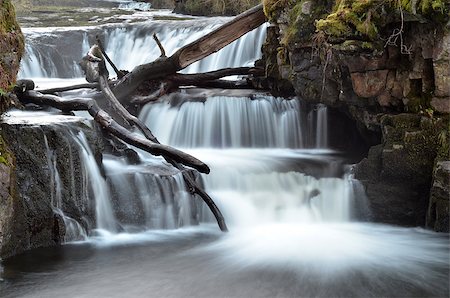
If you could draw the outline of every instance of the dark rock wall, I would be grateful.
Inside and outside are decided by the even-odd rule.
[[[423,16],[402,10],[403,23],[400,18],[399,10],[388,7],[380,13],[386,14],[374,34],[361,34],[362,27],[347,26],[343,37],[344,22],[340,19],[355,12],[349,9],[359,1],[277,1],[265,0],[265,11],[273,27],[269,29],[268,39],[263,49],[267,79],[277,92],[288,80],[292,85],[295,94],[308,102],[325,104],[352,120],[367,148],[373,146],[368,152],[367,158],[355,166],[356,175],[365,185],[373,210],[374,220],[411,226],[426,225],[438,231],[448,231],[448,214],[449,198],[442,181],[446,167],[444,162],[449,160],[448,141],[450,102],[450,26],[443,7],[444,17],[437,18],[435,14]],[[386,41],[399,27],[404,29],[395,44],[387,45]],[[332,125],[334,130],[343,135],[347,126]],[[331,141],[333,147],[343,149],[339,145]],[[355,144],[349,141],[349,148]],[[372,25],[368,19],[366,26]],[[330,13],[337,9],[339,13]]]
[[[80,147],[74,140],[72,134],[82,130],[95,145],[98,139],[92,130],[87,128],[83,122],[60,125],[39,125],[13,124],[1,123],[2,136],[9,145],[9,149],[15,153],[15,166],[8,168],[0,164],[2,172],[2,184],[0,190],[2,197],[0,201],[0,257],[8,257],[32,248],[50,246],[64,242],[65,232],[64,221],[55,209],[58,203],[57,182],[57,175],[60,180],[60,207],[66,215],[74,219],[86,229],[95,225],[95,201],[89,199],[86,176],[81,166],[80,153]],[[92,147],[99,152],[100,148],[98,144]]]

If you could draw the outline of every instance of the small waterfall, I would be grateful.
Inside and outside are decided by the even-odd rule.
[[[304,148],[302,125],[302,114],[298,100],[285,100],[263,95],[256,95],[253,100],[243,97],[228,97],[224,96],[210,97],[204,102],[194,102],[184,103],[178,107],[172,107],[164,102],[146,106],[140,116],[153,131],[158,132],[158,136],[162,142],[178,147],[189,148],[201,147],[210,148],[244,147],[257,148]]]
[[[81,149],[81,156],[83,161],[82,165],[84,169],[85,176],[89,182],[88,183],[91,189],[92,194],[86,193],[86,196],[95,199],[96,207],[96,228],[106,230],[113,232],[117,231],[117,223],[110,200],[111,195],[105,180],[101,174],[100,169],[90,147],[86,137],[83,132],[78,132],[78,134],[73,136],[77,142]],[[89,190],[88,186],[85,190]]]
[[[51,150],[48,141],[46,134],[43,134],[45,146],[47,150],[46,154],[48,166],[50,172],[51,198],[51,203],[54,213],[59,215],[63,219],[65,230],[64,241],[67,242],[78,240],[87,240],[87,234],[85,230],[78,221],[66,215],[63,210],[62,187],[62,183],[57,165],[57,158],[53,150]]]
[[[199,216],[197,210],[198,201],[186,192],[184,181],[181,173],[175,173],[171,168],[161,168],[161,159],[148,159],[144,165],[129,165],[123,160],[119,158],[111,156],[105,156],[103,164],[115,206],[119,206],[116,210],[117,220],[126,231],[138,231],[148,229],[173,229],[197,224]]]
[[[151,3],[139,2],[130,1],[128,2],[119,4],[119,9],[128,10],[134,10],[145,11],[149,11],[151,8]]]
[[[354,216],[353,210],[354,202],[359,199],[358,185],[349,174],[341,178],[322,176],[335,166],[332,162],[326,161],[326,157],[302,151],[298,152],[290,149],[220,149],[195,149],[190,152],[211,166],[211,174],[203,176],[204,187],[216,201],[227,219],[229,225],[236,227],[248,227],[279,223],[292,224],[315,223],[342,223],[350,221]],[[318,169],[318,161],[323,162],[323,168],[317,177],[310,176],[304,173],[307,163]]]
[[[317,106],[317,110],[316,114],[317,114],[316,136],[316,148],[327,148],[328,146],[328,120],[327,109],[326,105],[321,104]]]
[[[155,103],[144,107],[140,117],[153,131],[158,132],[158,138],[164,143],[183,148],[239,148],[243,147],[250,148],[327,148],[328,144],[327,121],[327,109],[325,105],[320,105],[306,116],[298,99],[282,99],[259,94],[255,94],[251,100],[246,97],[217,96],[208,98],[205,102],[185,102],[178,106],[172,106],[166,103]],[[308,139],[313,140],[310,145]]]

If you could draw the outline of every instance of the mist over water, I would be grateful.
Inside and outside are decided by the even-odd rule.
[[[180,148],[206,162],[211,168],[211,174],[197,177],[224,214],[230,230],[227,234],[220,233],[210,212],[200,200],[194,199],[186,192],[183,177],[158,157],[151,157],[138,151],[142,163],[132,166],[123,158],[105,155],[101,167],[96,161],[85,136],[81,133],[72,135],[82,150],[81,158],[96,204],[96,225],[86,241],[67,244],[61,247],[38,249],[4,261],[0,270],[0,297],[7,297],[348,297],[449,297],[449,236],[417,228],[408,228],[354,221],[357,205],[369,209],[362,185],[351,176],[339,153],[328,149],[328,136],[333,132],[328,127],[326,106],[318,106],[311,110],[305,110],[300,99],[281,99],[262,94],[254,94],[252,98],[236,96],[214,96],[202,101],[176,103],[161,101],[147,106],[140,115],[161,142]],[[151,33],[156,32],[169,53],[205,34],[227,19],[214,18],[176,22],[150,22],[120,27],[65,29],[25,29],[29,42],[27,52],[30,59],[23,62],[21,77],[43,77],[41,85],[62,84],[69,81],[48,78],[72,78],[81,77],[74,64],[87,50],[93,33],[104,33],[107,51],[120,68],[132,69],[136,65],[155,59],[159,54],[152,40]],[[262,26],[226,49],[186,70],[192,72],[247,65],[256,59],[265,34]],[[45,46],[71,44],[63,38],[78,40],[66,56],[61,50],[47,51]]]

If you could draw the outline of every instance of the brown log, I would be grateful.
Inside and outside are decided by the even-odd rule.
[[[102,110],[94,100],[89,98],[69,99],[51,95],[45,95],[39,92],[33,90],[29,90],[17,95],[23,104],[31,102],[40,105],[47,105],[63,111],[73,111],[86,110],[96,121],[100,123],[105,130],[127,143],[146,151],[153,155],[166,157],[193,168],[203,173],[209,173],[210,169],[207,165],[196,158],[184,152],[172,147],[152,142],[137,134],[132,133],[128,130],[116,122],[106,111]]]
[[[166,94],[172,87],[169,83],[165,82],[163,82],[162,84],[161,82],[159,89],[150,94],[146,96],[133,96],[131,100],[131,103],[137,105],[144,105],[150,102],[156,101],[157,100],[162,96]]]
[[[153,62],[137,66],[120,80],[113,90],[117,98],[122,102],[141,85],[142,82],[147,80],[162,79],[168,75],[173,74],[195,62],[200,60],[212,54],[251,31],[262,25],[266,20],[262,5],[259,5],[239,15],[229,22],[223,25],[196,41],[181,48],[169,57],[161,57]]]
[[[166,78],[176,84],[183,85],[189,85],[187,84],[196,85],[201,82],[216,80],[224,77],[236,75],[247,75],[257,73],[261,73],[260,69],[251,67],[240,67],[236,68],[227,68],[209,72],[192,74],[183,74],[177,73],[169,76]]]
[[[198,61],[218,51],[227,45],[260,26],[267,20],[263,10],[263,5],[261,4],[237,16],[229,22],[223,25],[197,40],[179,49],[173,56],[176,60],[177,66],[182,69],[197,61]]]
[[[94,89],[99,87],[99,84],[97,83],[86,83],[82,84],[78,84],[69,86],[59,87],[44,89],[38,89],[36,90],[43,94],[54,94],[60,92],[70,91],[80,89],[86,88],[89,89]]]

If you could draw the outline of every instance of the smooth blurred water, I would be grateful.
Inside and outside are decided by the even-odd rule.
[[[52,297],[56,296],[79,297],[287,297],[448,297],[448,237],[419,229],[409,229],[380,225],[354,224],[338,224],[261,226],[257,231],[234,231],[227,235],[219,235],[215,227],[205,226],[174,231],[156,231],[133,235],[127,234],[91,240],[89,244],[74,244],[56,248],[39,249],[3,262],[4,271],[1,277],[6,280],[0,283],[1,297]]]

